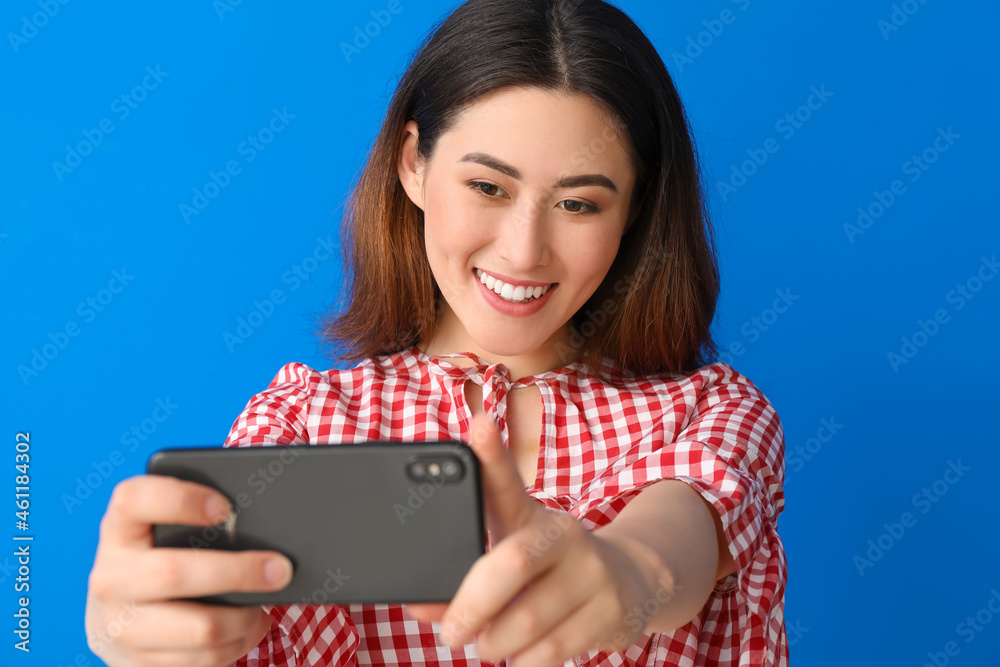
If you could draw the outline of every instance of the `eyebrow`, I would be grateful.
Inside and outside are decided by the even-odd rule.
[[[590,186],[591,185],[604,187],[617,194],[618,189],[611,179],[601,174],[585,174],[583,175],[567,176],[560,179],[553,184],[553,188],[564,188]],[[505,174],[516,180],[521,180],[522,176],[520,171],[514,167],[489,154],[479,152],[467,153],[458,162],[472,162],[480,164]]]

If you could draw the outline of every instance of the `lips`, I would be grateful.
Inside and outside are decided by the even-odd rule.
[[[515,281],[502,276],[497,276],[476,267],[475,272],[481,283],[505,300],[514,303],[527,303],[544,295],[555,283],[540,283],[528,281]]]

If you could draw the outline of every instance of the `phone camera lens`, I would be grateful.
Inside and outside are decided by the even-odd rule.
[[[456,461],[450,460],[446,460],[442,465],[442,470],[444,474],[447,478],[453,478],[457,475],[459,471],[459,467]]]
[[[423,478],[425,471],[425,464],[421,462],[414,462],[411,467],[411,472],[414,477],[419,478]]]

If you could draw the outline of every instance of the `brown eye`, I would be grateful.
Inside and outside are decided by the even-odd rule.
[[[599,212],[598,207],[575,200],[567,200],[561,203],[576,206],[573,208],[565,208],[568,212],[581,215],[597,213]]]
[[[493,188],[497,191],[503,191],[496,185],[491,183],[474,181],[468,184],[470,188],[478,194],[486,198],[497,198],[493,196],[496,192],[490,193],[484,191],[482,187]]]
[[[492,183],[477,181],[472,181],[467,184],[469,188],[481,196],[488,199],[498,199],[495,195],[499,192],[503,192],[502,188]],[[575,215],[587,215],[599,213],[600,209],[593,205],[576,200],[566,200],[560,204],[565,204],[569,207],[564,207],[564,210]]]

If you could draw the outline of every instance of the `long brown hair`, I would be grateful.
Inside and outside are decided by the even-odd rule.
[[[366,164],[347,201],[341,230],[346,274],[339,312],[323,318],[321,337],[339,359],[355,361],[408,348],[435,332],[437,305],[442,296],[432,274],[424,248],[423,213],[407,196],[396,172],[407,120],[415,120],[419,129],[418,154],[429,160],[439,136],[450,128],[459,112],[482,96],[507,86],[536,87],[558,92],[586,94],[607,112],[610,122],[623,133],[637,175],[630,212],[631,223],[608,274],[593,295],[572,318],[574,343],[581,350],[579,358],[599,375],[603,356],[624,370],[643,375],[665,371],[685,374],[716,359],[717,349],[710,332],[719,292],[719,269],[696,154],[684,108],[661,57],[639,27],[617,7],[600,0],[469,0],[440,22],[426,38],[400,80]]]

